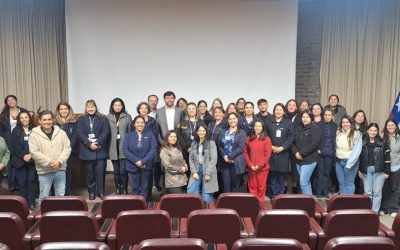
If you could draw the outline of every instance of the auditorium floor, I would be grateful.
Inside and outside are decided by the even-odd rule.
[[[73,195],[82,196],[86,198],[89,208],[89,209],[96,203],[102,201],[98,198],[95,199],[97,200],[92,201],[88,199],[88,193],[86,188],[79,188],[71,190],[71,195]],[[106,174],[106,195],[113,194],[115,193],[113,174],[111,172]],[[393,222],[393,218],[389,215],[383,215],[385,216],[380,216],[380,221],[390,228]],[[1,194],[14,194],[18,192],[13,192],[9,191],[7,185],[6,186],[7,178],[5,177],[2,184],[3,190]],[[152,195],[154,201],[158,201],[160,198],[160,192],[154,189],[152,189],[153,193],[153,197]],[[326,207],[326,201],[318,201],[316,202],[320,202],[323,207]],[[241,191],[246,192],[246,189],[243,185]]]

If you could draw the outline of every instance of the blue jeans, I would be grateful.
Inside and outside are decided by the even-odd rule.
[[[312,189],[310,179],[313,172],[316,166],[316,163],[318,162],[311,162],[313,163],[302,165],[295,165],[297,166],[297,170],[299,174],[300,178],[299,177],[301,189],[303,194],[312,195]]]
[[[213,199],[213,193],[205,193],[203,189],[204,185],[203,173],[203,169],[204,168],[200,167],[198,173],[199,178],[196,180],[194,180],[194,181],[190,187],[188,187],[187,192],[189,194],[198,194],[200,193],[200,189],[203,191],[201,192],[203,201],[208,203],[212,201]],[[194,177],[189,177],[192,178]]]
[[[52,185],[54,185],[54,191],[56,196],[64,196],[65,192],[65,184],[66,178],[65,171],[59,171],[55,172],[52,172],[44,174],[38,175],[40,192],[39,197],[39,204],[46,197],[48,197]]]
[[[381,205],[382,195],[382,191],[385,180],[383,172],[375,172],[375,167],[373,166],[368,166],[366,174],[362,173],[362,178],[364,186],[364,190],[365,194],[369,196],[372,200],[372,210],[376,212],[376,214],[379,210]]]
[[[347,163],[347,159],[338,159],[337,157],[336,162],[336,166],[335,166],[337,178],[339,183],[339,193],[342,194],[354,194],[355,188],[355,178],[357,174],[359,167],[359,163],[358,161],[349,169],[345,167]]]

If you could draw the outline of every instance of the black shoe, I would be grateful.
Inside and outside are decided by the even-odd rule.
[[[160,192],[162,191],[162,187],[158,185],[159,186],[155,186],[155,187],[159,193]]]
[[[292,190],[292,194],[298,194],[299,192],[298,193],[298,188],[297,187],[293,187]]]
[[[123,190],[123,194],[126,195],[128,194],[128,192],[127,188],[124,188]]]
[[[122,193],[122,189],[120,188],[116,188],[116,193],[117,195],[121,195]]]
[[[35,206],[33,205],[32,204],[29,208],[30,211],[34,211],[35,210]]]
[[[89,196],[89,200],[95,200],[96,199],[96,195],[94,193],[90,193]]]
[[[102,194],[98,194],[98,196],[102,201],[104,197],[104,195]]]

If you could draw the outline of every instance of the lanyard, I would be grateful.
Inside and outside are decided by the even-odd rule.
[[[193,122],[189,121],[190,135],[192,135],[195,130],[197,122],[198,121],[194,121],[193,128],[192,127],[192,123]]]
[[[95,119],[95,117],[93,117],[93,120],[89,115],[90,126],[90,130],[92,134],[93,132],[93,126]]]

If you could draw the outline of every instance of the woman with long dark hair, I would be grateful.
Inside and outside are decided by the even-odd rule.
[[[339,104],[339,99],[338,95],[334,94],[331,94],[328,99],[328,103],[330,103],[324,108],[330,108],[334,113],[334,120],[336,124],[340,127],[340,124],[342,119],[347,113],[346,108]]]
[[[219,168],[221,172],[223,181],[223,192],[238,192],[239,188],[241,175],[245,172],[245,161],[243,151],[246,141],[246,133],[238,127],[238,120],[239,116],[235,113],[230,113],[228,116],[228,120],[229,128],[222,132],[219,139],[218,145],[219,155],[221,158],[219,161]]]
[[[86,169],[86,180],[90,200],[94,200],[98,196],[101,200],[105,194],[105,174],[109,148],[110,127],[106,117],[99,112],[95,100],[87,100],[85,106],[85,115],[80,117],[77,123],[77,130],[80,142],[80,152],[79,156],[82,161],[84,161]]]
[[[296,100],[292,99],[291,99],[286,102],[285,107],[285,112],[286,118],[290,119],[293,125],[293,132],[296,127],[301,125],[301,119],[300,114],[299,105]],[[291,178],[292,189],[292,193],[296,193],[300,192],[299,179],[299,174],[297,170],[296,162],[296,158],[294,154],[293,154],[291,150],[289,150],[289,158]],[[308,107],[308,102],[306,101],[301,102],[303,103],[302,108]]]
[[[78,136],[76,128],[76,120],[74,112],[72,108],[68,102],[60,102],[56,108],[55,120],[55,124],[59,126],[67,135],[70,141],[72,151],[67,161],[66,173],[66,179],[65,196],[70,195],[71,186],[72,168],[72,163],[73,155],[78,155]]]
[[[359,158],[362,148],[362,136],[360,132],[355,130],[354,120],[349,116],[346,115],[342,117],[339,128],[337,132],[336,139],[336,173],[339,184],[339,194],[354,194],[355,190],[355,180],[359,167]]]
[[[29,146],[28,142],[29,136],[34,126],[33,123],[33,119],[27,111],[23,111],[18,114],[17,118],[18,122],[16,127],[13,131],[11,136],[13,157],[12,159],[16,174],[18,182],[20,186],[20,192],[27,202],[30,210],[34,210],[35,206],[36,187],[36,183],[37,179],[36,170],[34,162],[29,150]]]
[[[109,158],[113,164],[114,172],[115,194],[128,194],[128,176],[126,170],[126,157],[124,153],[123,147],[123,143],[126,135],[131,131],[131,127],[132,119],[131,115],[126,112],[124,101],[120,98],[114,98],[111,102],[109,109],[109,114],[106,116],[110,127],[110,135],[111,135],[109,147]]]
[[[367,131],[368,123],[366,115],[364,111],[362,110],[357,110],[353,115],[352,117],[355,123],[355,128],[358,132],[359,130],[363,136],[366,135]]]
[[[388,119],[385,123],[385,126],[383,130],[383,141],[386,146],[390,151],[390,169],[389,178],[385,181],[382,194],[382,199],[380,215],[388,213],[395,218],[399,210],[400,188],[400,131],[396,121],[392,119]]]
[[[242,97],[241,96],[238,100],[237,98],[236,105],[238,108],[239,112],[239,116],[241,116],[245,115],[245,108],[246,100]]]
[[[245,131],[247,136],[249,136],[254,125],[255,121],[256,121],[259,119],[255,116],[254,111],[254,104],[251,102],[246,102],[244,106],[244,115],[239,117],[239,122],[238,120],[239,128],[244,131]]]
[[[213,117],[207,110],[207,102],[203,100],[199,100],[197,104],[198,112],[198,118],[204,122],[207,127],[212,120],[213,122]]]
[[[266,135],[264,125],[262,121],[256,121],[253,126],[251,132],[250,136],[247,138],[246,145],[244,149],[244,155],[246,160],[246,164],[248,171],[248,177],[249,175],[248,184],[249,192],[257,196],[261,203],[265,200],[266,188],[267,180],[270,167],[269,164],[269,160],[271,156],[272,151],[272,147],[270,138]]]
[[[188,185],[187,193],[195,194],[199,194],[201,189],[201,192],[203,201],[208,203],[213,200],[213,194],[219,190],[218,187],[217,172],[216,167],[218,155],[217,154],[217,149],[216,145],[214,141],[207,138],[207,129],[205,125],[200,125],[197,130],[197,136],[195,140],[191,146],[192,150],[190,152],[189,159],[191,174]]]
[[[145,119],[140,116],[136,116],[133,121],[134,131],[127,134],[123,143],[123,148],[125,155],[127,158],[127,170],[132,188],[132,194],[143,196],[149,202],[151,198],[152,176],[157,146],[157,142],[154,134],[150,131],[145,131]]]
[[[27,110],[18,106],[18,101],[16,95],[7,95],[4,100],[4,106],[2,111],[0,114],[0,134],[4,138],[9,149],[11,150],[12,145],[11,144],[11,134],[13,130],[17,125],[18,120],[17,117],[19,113],[23,111],[27,111]],[[9,190],[14,191],[19,189],[18,183],[16,178],[16,174],[14,169],[12,166],[12,159],[7,166],[8,182],[8,186]],[[13,156],[11,151],[11,160]]]

